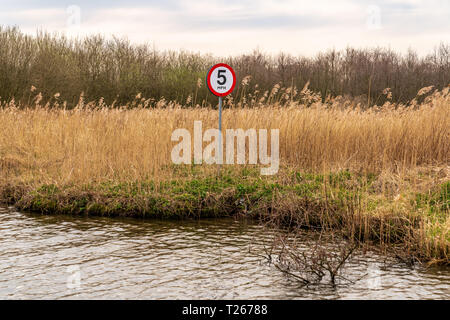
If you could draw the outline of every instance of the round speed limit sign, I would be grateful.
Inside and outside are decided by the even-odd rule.
[[[220,63],[211,67],[207,74],[206,81],[209,89],[215,96],[223,97],[231,93],[235,87],[236,83],[236,76],[234,70],[228,65],[224,63]]]

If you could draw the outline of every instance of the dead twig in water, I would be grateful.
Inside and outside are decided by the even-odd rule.
[[[270,249],[266,251],[266,258],[269,263],[273,262],[275,267],[283,273],[296,279],[306,286],[321,283],[324,278],[327,278],[332,286],[336,286],[338,279],[343,280],[349,283],[357,282],[346,278],[340,274],[343,267],[353,254],[358,247],[358,244],[354,242],[339,242],[338,248],[328,243],[324,245],[321,234],[312,247],[299,247],[296,238],[288,234],[277,238]]]

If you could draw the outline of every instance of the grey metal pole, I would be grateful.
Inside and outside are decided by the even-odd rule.
[[[218,152],[219,156],[218,175],[220,175],[221,162],[223,161],[223,155],[222,137],[222,97],[219,97],[219,138],[218,140],[219,148]]]

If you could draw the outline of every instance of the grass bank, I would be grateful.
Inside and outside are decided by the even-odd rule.
[[[435,168],[418,170],[414,176],[403,177],[399,180],[381,175],[353,173],[349,171],[320,174],[308,173],[286,168],[277,176],[261,178],[258,168],[225,169],[219,178],[212,171],[208,174],[200,167],[173,168],[178,174],[178,179],[163,181],[106,181],[99,183],[57,185],[45,184],[34,187],[23,185],[4,185],[0,188],[2,200],[15,205],[18,209],[46,214],[60,214],[106,216],[130,216],[140,218],[199,218],[238,215],[261,219],[274,225],[293,228],[301,228],[339,232],[344,236],[361,242],[396,248],[406,260],[412,258],[437,263],[449,264],[450,258],[450,219],[449,215],[450,195],[450,186],[445,169],[439,170]]]

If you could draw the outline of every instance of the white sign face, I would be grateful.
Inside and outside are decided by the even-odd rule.
[[[206,79],[207,85],[209,89],[214,95],[222,97],[227,95],[232,92],[235,86],[236,82],[236,77],[234,71],[230,66],[226,64],[221,63],[213,66],[209,71]]]

